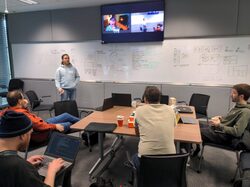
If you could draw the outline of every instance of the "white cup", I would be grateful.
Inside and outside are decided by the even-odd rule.
[[[174,97],[170,97],[169,100],[169,104],[170,106],[175,105],[176,105],[176,98]]]
[[[137,104],[137,102],[138,101],[134,100],[131,102],[131,106],[134,108],[136,108]]]

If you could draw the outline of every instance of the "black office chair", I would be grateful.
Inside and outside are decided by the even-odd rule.
[[[57,116],[64,113],[68,113],[76,117],[81,118],[86,116],[92,113],[94,111],[79,110],[77,104],[75,100],[67,100],[65,101],[60,101],[54,102],[54,105],[53,105],[55,116]],[[81,134],[82,129],[71,129],[66,133],[68,134],[72,133],[79,132],[79,137],[83,136]],[[88,142],[90,142],[90,132],[89,134],[87,133]],[[89,149],[91,152],[91,148],[89,145]]]
[[[9,85],[8,86],[4,85],[0,85],[0,88],[8,90],[9,91],[1,92],[0,95],[2,97],[7,97],[7,93],[10,91],[16,90],[20,90],[23,91],[24,83],[24,81],[20,79],[13,79],[15,78],[11,79],[9,82]]]
[[[112,98],[114,107],[115,106],[131,106],[132,99],[131,98],[131,94],[119,93],[112,93]]]
[[[189,104],[189,106],[194,106],[195,108],[196,113],[196,117],[197,119],[202,118],[206,118],[206,119],[208,123],[207,109],[210,97],[211,96],[203,94],[195,93],[193,94],[192,94]]]
[[[138,186],[141,187],[152,187],[156,186],[163,187],[167,186],[176,187],[185,187],[187,186],[186,177],[186,165],[189,154],[190,153],[182,153],[180,154],[158,155],[142,155],[140,161],[140,168],[138,180]]]
[[[168,105],[169,101],[169,96],[167,95],[161,95],[160,103],[163,104],[164,104]]]
[[[32,90],[28,90],[30,91],[25,92],[25,96],[26,94],[28,101],[29,99],[30,107],[31,111],[36,112],[38,112],[38,116],[40,111],[49,111],[50,116],[52,116],[51,113],[53,109],[53,105],[51,104],[40,104],[44,101],[43,100],[38,98],[37,94]],[[42,96],[42,98],[51,97],[49,96]]]

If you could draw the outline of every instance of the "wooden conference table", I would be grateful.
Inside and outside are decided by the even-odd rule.
[[[131,107],[118,106],[114,106],[114,107],[105,111],[99,112],[101,111],[95,111],[75,124],[70,127],[73,129],[79,129],[83,130],[87,127],[89,123],[93,122],[104,123],[103,125],[105,125],[105,123],[116,123],[116,119],[117,115],[123,115],[124,117],[124,123],[122,127],[116,127],[116,129],[112,133],[117,135],[117,139],[115,141],[119,139],[121,139],[123,135],[130,136],[136,136],[134,128],[128,128],[127,121],[128,123],[128,118],[132,113],[135,109]],[[194,143],[198,144],[202,142],[201,138],[200,129],[199,125],[197,120],[197,124],[177,124],[174,131],[174,139],[176,143],[177,149],[178,151],[180,142],[187,143]],[[103,137],[101,133],[99,133],[99,154],[100,158],[94,166],[89,173],[91,177],[92,174],[97,168],[103,160],[109,153],[115,151],[113,150],[114,148],[115,142],[112,145],[110,151],[104,154],[103,151],[103,141],[102,137]],[[196,118],[195,113],[195,112],[191,113],[193,114],[181,114],[179,115],[184,116]],[[194,111],[194,108],[192,108],[193,110]]]

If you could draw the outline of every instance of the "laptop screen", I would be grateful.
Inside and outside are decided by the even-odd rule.
[[[54,132],[51,137],[48,145],[46,149],[45,154],[46,155],[57,158],[62,158],[66,161],[70,162],[74,162],[75,159],[78,152],[81,141],[79,138],[71,136],[56,132]]]

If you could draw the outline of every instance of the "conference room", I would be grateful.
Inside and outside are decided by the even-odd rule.
[[[49,105],[61,100],[55,85],[55,76],[57,68],[61,65],[61,57],[64,53],[69,54],[71,63],[78,71],[80,80],[76,88],[76,102],[79,110],[92,111],[103,104],[104,99],[112,97],[112,93],[124,93],[131,94],[131,99],[141,98],[146,86],[152,85],[158,87],[164,96],[175,97],[177,101],[184,101],[189,105],[192,94],[197,93],[210,96],[206,112],[209,118],[218,115],[225,116],[234,105],[229,96],[233,85],[241,83],[249,83],[250,37],[249,14],[250,3],[246,0],[219,0],[215,1],[177,0],[164,0],[159,14],[164,16],[156,16],[154,10],[145,10],[136,12],[108,12],[109,6],[122,4],[125,8],[128,3],[139,3],[146,4],[151,1],[134,0],[120,1],[122,0],[76,1],[57,0],[47,1],[36,0],[37,4],[29,4],[16,0],[0,2],[1,31],[0,59],[0,92],[7,92],[9,85],[9,81],[14,78],[24,81],[23,92],[33,90],[44,101],[40,104]],[[204,149],[201,173],[197,173],[199,159],[190,159],[186,170],[187,186],[234,186],[230,181],[235,173],[237,160],[234,151],[208,146]],[[103,172],[102,177],[106,179],[113,179],[115,186],[124,185],[129,186],[130,169],[123,164],[127,161],[126,151],[132,156],[137,150],[139,137],[123,135],[124,141],[108,168]],[[71,177],[72,186],[88,186],[95,180],[89,181],[89,172],[99,157],[99,145],[94,144],[90,153],[88,146],[81,145]],[[115,14],[118,22],[119,17],[129,19],[122,23],[131,30],[122,30],[118,33],[107,32],[104,17],[111,20],[111,14]],[[105,152],[117,136],[111,133],[106,133],[103,146]],[[33,111],[44,119],[50,118],[50,111]],[[162,26],[161,31],[154,35],[153,28],[156,19]],[[29,155],[40,154],[44,153],[45,147],[29,152]],[[6,98],[1,96],[1,108],[7,107]],[[148,32],[142,32],[144,25],[148,24]],[[151,16],[140,12],[151,12]],[[79,133],[77,132],[72,135],[79,137]],[[131,25],[137,26],[134,30]],[[138,37],[144,41],[139,41]],[[55,115],[52,110],[51,115]]]

